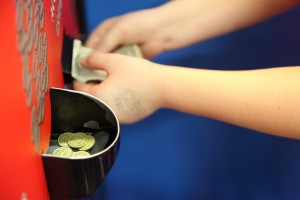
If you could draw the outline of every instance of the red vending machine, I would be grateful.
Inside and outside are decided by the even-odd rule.
[[[62,53],[64,34],[75,38],[79,36],[76,6],[76,1],[66,0],[10,0],[0,2],[0,16],[1,44],[0,48],[1,64],[0,70],[1,78],[0,90],[1,94],[0,102],[1,138],[0,151],[2,155],[0,167],[0,199],[6,200],[21,200],[74,199],[86,197],[92,194],[99,186],[111,168],[117,155],[119,147],[119,124],[117,118],[108,106],[100,100],[92,96],[65,88],[65,80],[62,68]],[[54,151],[62,145],[57,140],[65,132],[74,133],[79,132],[88,134],[94,137],[96,143],[89,151],[89,157],[70,157],[54,155]]]

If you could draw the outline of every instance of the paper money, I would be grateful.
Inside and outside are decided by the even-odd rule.
[[[92,52],[92,50],[91,48],[83,47],[81,41],[76,39],[75,38],[73,45],[72,63],[72,67],[71,74],[73,78],[81,82],[86,82],[94,80],[99,80],[101,81],[105,79],[107,75],[107,74],[105,71],[101,70],[96,70],[88,69],[80,65],[79,60],[80,57],[82,57],[86,56]]]
[[[114,51],[113,52],[113,53],[117,53],[130,56],[137,57],[142,57],[142,54],[140,49],[138,45],[132,44],[128,44],[130,45],[125,45],[119,48]]]
[[[72,70],[71,74],[73,78],[81,82],[86,82],[95,80],[102,81],[107,77],[107,73],[103,70],[98,70],[88,69],[80,65],[79,60],[80,57],[82,57],[86,56],[91,53],[93,49],[86,47],[82,46],[82,44],[80,40],[75,39],[73,44],[72,65]],[[132,44],[128,44],[130,45],[125,45],[112,52],[130,56],[138,57],[142,57],[142,54],[140,49],[138,45]]]

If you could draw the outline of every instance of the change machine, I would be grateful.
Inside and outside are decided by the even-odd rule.
[[[0,50],[1,65],[0,70],[1,79],[0,90],[1,94],[0,103],[1,137],[0,150],[1,154],[0,165],[0,200],[36,200],[59,199],[76,199],[85,198],[92,194],[99,186],[111,168],[116,158],[119,147],[119,124],[115,115],[105,103],[90,95],[66,89],[66,80],[62,68],[62,59],[63,39],[65,35],[74,38],[79,37],[79,27],[77,17],[76,1],[66,0],[6,0],[0,2],[0,39],[1,43]],[[71,154],[56,154],[57,150],[65,145],[58,141],[65,132],[70,133],[71,139],[74,134],[88,135],[93,138],[91,147],[84,149],[86,154],[77,156],[72,156],[80,151],[88,140],[87,138],[80,138],[84,140],[79,150],[74,148],[67,139],[64,144],[71,150]],[[73,141],[83,141],[78,138],[73,138]]]

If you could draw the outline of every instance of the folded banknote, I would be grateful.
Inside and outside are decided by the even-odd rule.
[[[100,70],[88,69],[82,66],[79,62],[79,58],[82,57],[86,56],[92,52],[93,50],[94,49],[82,46],[82,42],[79,40],[75,39],[73,44],[72,65],[71,74],[73,78],[81,82],[86,82],[95,80],[100,81],[104,80],[107,76],[107,74],[104,70]],[[122,46],[114,51],[112,52],[115,53],[137,57],[143,57],[140,49],[138,45],[134,44],[130,44]]]

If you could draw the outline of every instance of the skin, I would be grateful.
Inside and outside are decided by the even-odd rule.
[[[107,71],[108,76],[102,83],[86,83],[74,82],[74,89],[89,93],[107,102],[115,112],[121,123],[127,124],[136,122],[145,118],[160,108],[169,108],[188,113],[207,117],[270,134],[292,138],[300,138],[300,66],[292,66],[255,70],[233,71],[226,71],[194,69],[177,66],[166,66],[154,63],[144,59],[109,53],[113,49],[122,44],[133,43],[138,43],[147,59],[165,51],[178,48],[248,26],[282,12],[297,5],[300,1],[266,0],[238,0],[222,1],[176,0],[156,8],[135,12],[107,20],[98,26],[87,41],[87,46],[95,48],[95,51],[80,61],[83,66],[93,69],[101,69]],[[160,16],[159,20],[154,16]]]
[[[217,36],[243,28],[283,12],[298,4],[300,0],[209,0],[205,1],[201,0],[178,0],[176,1],[171,1],[159,7],[134,12],[106,20],[97,27],[89,37],[86,43],[86,46],[94,48],[102,52],[110,52],[120,45],[132,43],[137,44],[141,47],[143,54],[145,58],[151,58],[165,51],[176,49]]]
[[[108,78],[100,84],[75,82],[74,87],[78,90],[86,92],[98,97],[109,104],[116,114],[121,123],[127,124],[136,122],[147,117],[160,108],[167,108],[211,118],[270,134],[292,138],[300,138],[300,92],[299,88],[300,82],[300,66],[290,67],[282,67],[256,70],[230,71],[207,70],[187,68],[175,66],[166,66],[150,62],[144,59],[133,58],[122,55],[94,52],[87,58],[81,60],[82,64],[94,69],[102,69],[108,72]]]

